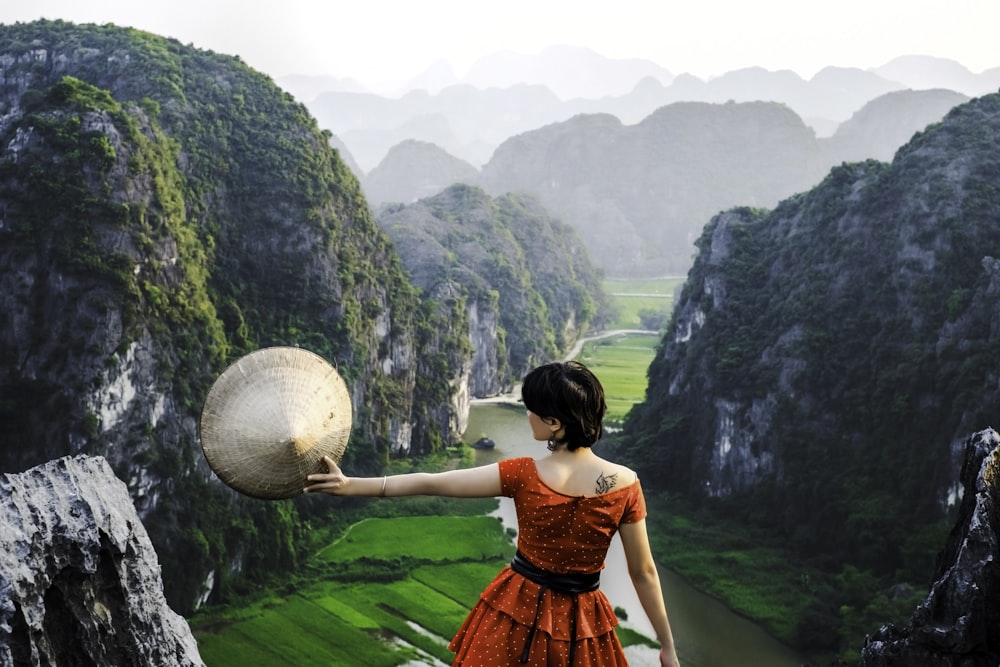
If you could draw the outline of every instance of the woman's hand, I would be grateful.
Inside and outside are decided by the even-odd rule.
[[[661,667],[680,667],[679,659],[673,649],[661,648],[659,658]]]
[[[304,488],[304,492],[308,493],[315,492],[322,492],[334,495],[338,495],[342,493],[349,480],[343,473],[335,461],[328,456],[324,456],[323,461],[326,465],[328,469],[328,473],[317,473],[308,475],[306,480],[311,483]]]

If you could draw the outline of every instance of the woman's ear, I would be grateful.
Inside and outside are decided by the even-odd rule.
[[[558,432],[562,427],[562,423],[558,418],[550,417],[546,417],[541,420],[551,428],[553,433]]]

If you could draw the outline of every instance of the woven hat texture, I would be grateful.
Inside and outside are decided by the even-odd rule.
[[[318,354],[297,347],[269,347],[252,352],[230,365],[214,382],[205,400],[200,421],[201,444],[208,464],[223,482],[243,494],[262,499],[290,498],[301,493],[309,474],[327,471],[321,459],[327,455],[339,463],[347,446],[352,422],[352,406],[347,387],[336,369]]]

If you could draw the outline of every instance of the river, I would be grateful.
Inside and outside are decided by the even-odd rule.
[[[679,656],[684,667],[798,667],[806,662],[804,658],[763,631],[759,626],[731,611],[717,600],[693,588],[677,575],[661,566],[660,573],[662,586]],[[532,439],[523,408],[515,408],[499,403],[485,402],[472,405],[465,440],[472,442],[485,435],[497,442],[493,450],[476,450],[477,464],[481,465],[516,456],[540,457],[546,453],[545,444]],[[620,540],[615,538],[601,579],[601,587],[613,605],[627,610],[628,620],[622,624],[651,637],[655,636],[636,597],[627,574]],[[654,651],[630,646],[628,656],[632,667],[656,666],[658,662]],[[513,505],[509,499],[502,499],[498,514],[507,526],[516,526]]]

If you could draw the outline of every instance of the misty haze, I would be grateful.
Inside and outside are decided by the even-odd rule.
[[[295,497],[266,502],[231,489],[205,460],[200,425],[207,392],[221,372],[264,347],[304,348],[336,368],[349,389],[352,426],[341,464],[346,474],[386,484],[397,474],[474,468],[510,458],[546,456],[517,393],[526,374],[548,360],[581,360],[602,380],[607,405],[598,454],[635,471],[643,486],[649,534],[681,662],[686,667],[891,667],[1000,665],[1000,514],[1000,436],[993,429],[1000,406],[996,360],[1000,351],[1000,66],[975,73],[951,59],[903,55],[871,69],[826,66],[807,80],[791,71],[746,66],[706,80],[644,60],[608,58],[586,48],[555,46],[529,56],[506,50],[483,56],[460,77],[442,60],[405,85],[375,89],[342,77],[273,74],[252,65],[256,57],[103,22],[34,20],[0,25],[0,486],[0,664],[141,664],[220,667],[354,665],[438,667],[453,661],[447,644],[491,580],[512,560],[520,531],[505,499]],[[601,577],[608,626],[634,667],[658,664],[657,630],[642,608],[618,542]],[[355,36],[350,23],[323,24],[320,45],[332,51]],[[237,34],[254,12],[221,16],[206,5],[202,18]],[[272,19],[328,17],[321,6],[295,11]],[[376,33],[388,47],[403,11]]]

